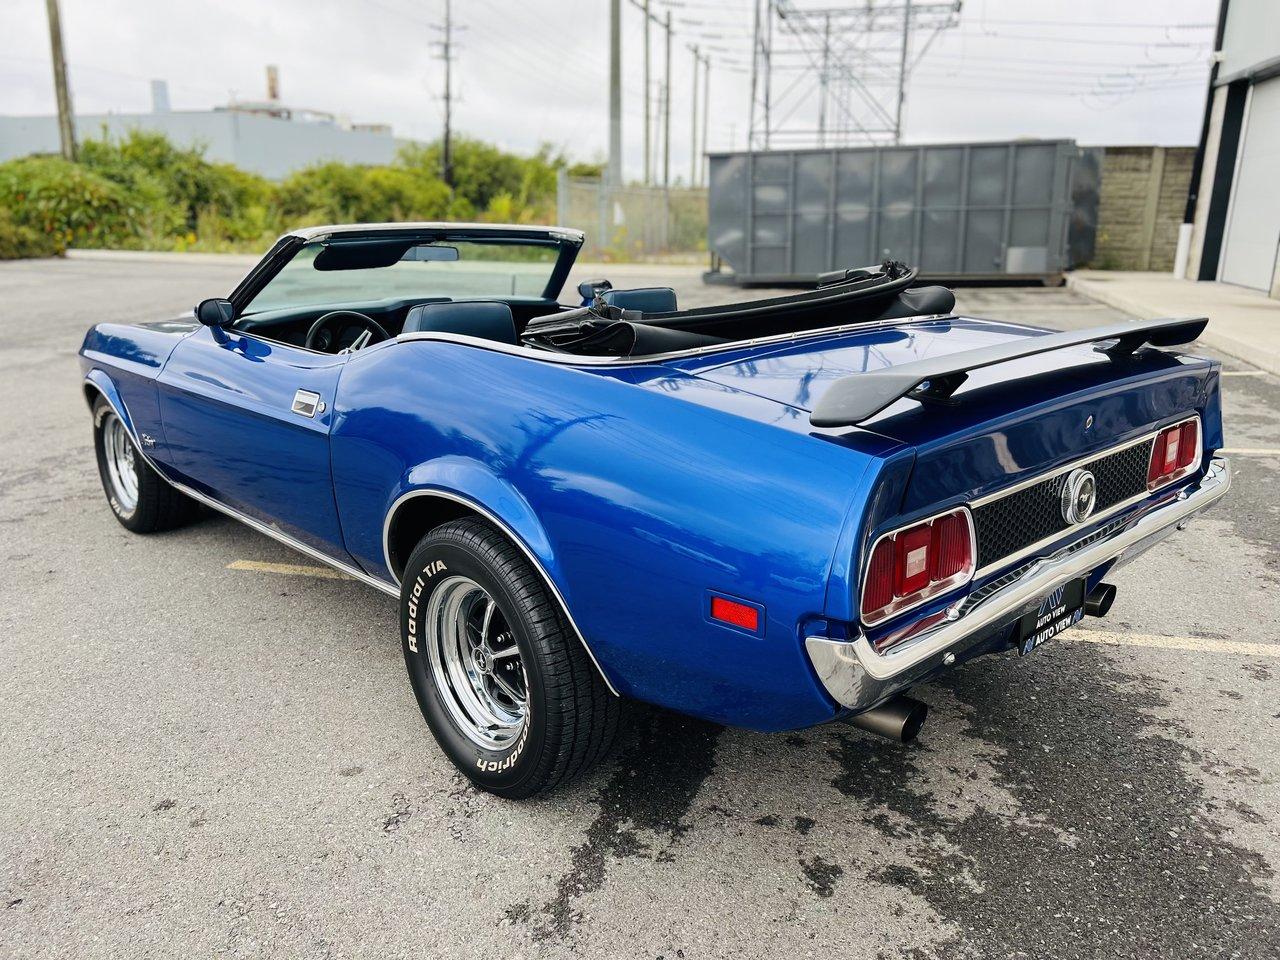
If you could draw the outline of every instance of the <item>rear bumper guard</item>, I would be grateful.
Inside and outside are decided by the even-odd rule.
[[[846,641],[814,636],[805,638],[806,651],[823,686],[834,701],[851,710],[865,710],[938,669],[954,663],[958,656],[1005,628],[1054,589],[1114,559],[1119,565],[1136,557],[1222,498],[1231,485],[1231,467],[1226,458],[1213,458],[1200,482],[1152,506],[1134,520],[1122,520],[998,580],[996,590],[988,588],[953,605],[944,613],[915,623],[889,649],[878,653],[864,635]]]

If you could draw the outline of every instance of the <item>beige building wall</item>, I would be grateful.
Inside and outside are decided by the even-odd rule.
[[[1195,147],[1173,147],[1132,146],[1105,148],[1099,190],[1098,224],[1093,266],[1103,269],[1169,271],[1173,268],[1179,228],[1183,217],[1195,152]]]

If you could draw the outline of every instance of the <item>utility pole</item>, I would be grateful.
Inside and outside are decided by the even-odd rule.
[[[747,148],[748,152],[753,150],[758,83],[758,67],[760,51],[760,0],[755,0],[753,7],[753,29],[749,111],[747,131]]]
[[[701,148],[700,157],[704,157],[707,150],[707,141],[709,110],[710,70],[711,66],[710,57],[706,56],[703,62],[703,102]],[[703,179],[702,174],[705,169],[704,163],[700,162],[698,182],[701,183]]]
[[[434,42],[440,51],[439,58],[443,60],[445,69],[443,94],[444,110],[440,174],[442,180],[452,191],[453,185],[452,139],[452,89],[451,78],[453,55],[453,24],[451,14],[451,0],[445,0],[444,10],[445,14],[443,27],[435,27],[442,32],[443,40]]]
[[[606,187],[611,190],[622,187],[622,107],[621,84],[621,0],[610,0],[610,66],[608,163],[606,173]]]
[[[650,60],[650,0],[643,0],[644,29],[643,50],[644,62],[643,66],[644,106],[644,182],[647,187],[652,184],[651,151],[650,103],[651,93]]]
[[[770,147],[771,125],[771,85],[774,11],[775,7],[775,0],[766,0],[767,17],[765,26],[766,34],[767,52],[765,62],[764,93],[764,146],[767,151]]]
[[[660,154],[662,147],[662,139],[660,133],[663,119],[665,84],[659,79],[657,86],[654,108],[653,125],[654,129],[652,166],[655,182],[657,178],[656,172],[660,165]]]
[[[831,19],[830,12],[826,12],[824,16],[823,48],[822,63],[820,78],[820,92],[818,126],[818,143],[820,147],[825,146],[826,138],[827,105],[828,101],[830,76],[830,37]]]
[[[58,0],[46,0],[47,13],[49,25],[61,151],[64,158],[70,161],[77,160],[77,148],[70,90],[68,82],[61,27]]]
[[[894,144],[900,144],[902,137],[902,120],[905,95],[911,19],[911,0],[905,0],[904,6],[902,30],[902,39],[898,83],[898,94],[894,136]]]
[[[665,18],[664,26],[665,32],[665,77],[663,113],[664,117],[663,150],[663,184],[666,189],[670,187],[670,119],[672,32],[671,13],[668,9]]]
[[[698,130],[698,86],[700,59],[698,45],[692,45],[689,49],[691,50],[693,71],[692,77],[691,120],[690,158],[690,175],[689,184],[691,188],[696,185],[698,162],[697,138]]]

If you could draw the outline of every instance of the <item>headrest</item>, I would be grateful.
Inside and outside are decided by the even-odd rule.
[[[675,312],[677,308],[676,293],[671,287],[653,287],[647,288],[610,290],[602,294],[605,303],[629,310],[635,310],[647,314]]]
[[[419,304],[411,308],[406,317],[402,332],[440,332],[466,335],[508,344],[519,344],[512,311],[507,304],[499,301],[453,301]]]

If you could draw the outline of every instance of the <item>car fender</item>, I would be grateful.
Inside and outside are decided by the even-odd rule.
[[[95,367],[89,370],[85,376],[86,400],[91,409],[95,401],[94,390],[101,394],[113,408],[131,436],[137,441],[137,436],[134,424],[117,386],[110,376],[104,370]]]
[[[550,540],[532,508],[517,490],[478,460],[459,456],[446,456],[419,464],[406,472],[386,512],[382,533],[383,557],[387,572],[398,584],[390,551],[390,535],[399,510],[414,499],[433,497],[458,503],[483,516],[504,533],[526,556],[552,591],[572,629],[606,684],[616,696],[618,691],[601,665],[574,619],[569,601],[562,586],[563,580]]]

